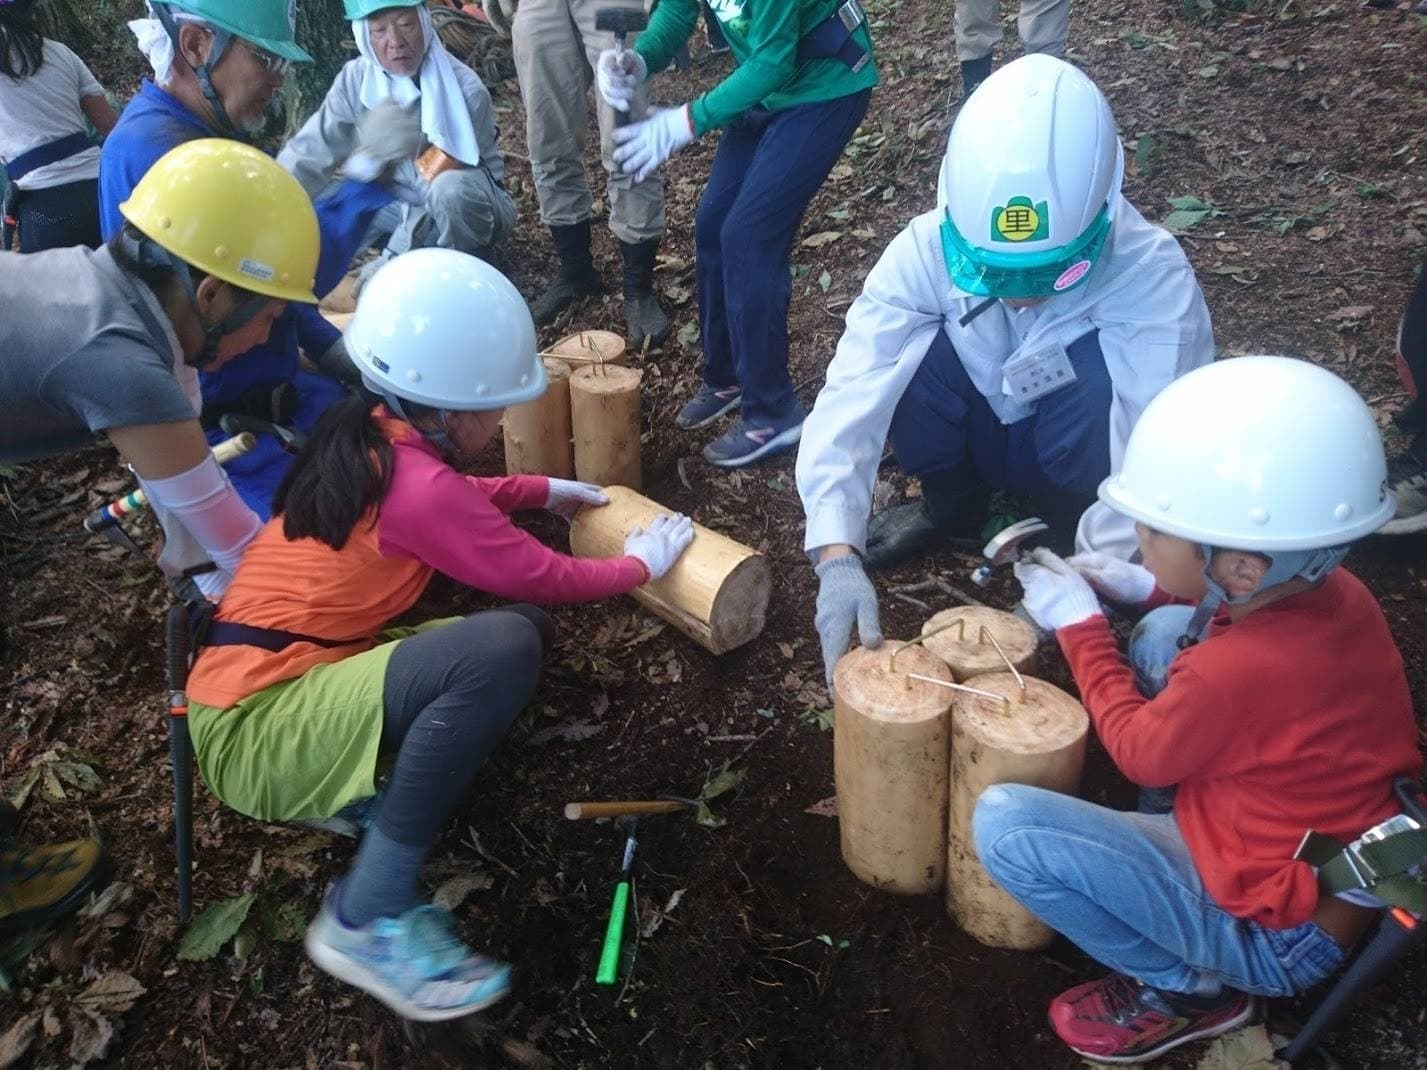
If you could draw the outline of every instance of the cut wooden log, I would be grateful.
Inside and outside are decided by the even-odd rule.
[[[715,654],[722,654],[754,639],[763,630],[772,577],[767,559],[750,548],[696,523],[693,541],[666,575],[631,592],[637,601]],[[571,551],[577,556],[602,558],[622,555],[625,538],[634,527],[646,528],[655,517],[671,511],[625,486],[605,486],[609,505],[582,509],[574,519],[570,534]]]
[[[574,367],[579,367],[589,364],[625,365],[628,355],[626,339],[616,333],[602,330],[591,330],[578,332],[561,339],[542,354],[562,360]]]
[[[571,423],[570,386],[571,368],[563,362],[552,358],[543,358],[549,384],[544,394],[532,401],[505,409],[502,421],[506,470],[508,474],[537,474],[564,479],[572,479],[575,473]]]
[[[945,871],[950,729],[949,715],[955,692],[905,675],[909,672],[950,681],[951,673],[940,660],[917,645],[898,650],[894,669],[890,655],[900,644],[890,641],[876,650],[857,648],[841,657],[834,669],[834,761],[842,859],[859,879],[880,889],[901,894],[933,894],[942,887]]]
[[[1043,681],[1027,677],[1023,694],[1011,672],[978,675],[967,682],[973,687],[1007,696],[1010,705],[968,694],[957,694],[953,702],[946,891],[947,910],[960,927],[985,945],[1029,951],[1047,946],[1055,934],[991,880],[978,858],[972,835],[972,816],[977,800],[990,785],[1001,783],[1029,784],[1068,794],[1076,792],[1082,771],[1089,723],[1087,712],[1072,696]]]
[[[321,315],[338,330],[344,333],[354,316],[354,312],[336,312],[325,309],[320,309]]]
[[[965,681],[974,675],[1005,670],[1007,659],[1020,672],[1032,671],[1038,644],[1038,635],[1031,625],[1013,614],[985,607],[959,606],[941,611],[928,620],[922,627],[923,645],[948,665],[957,681]],[[1002,659],[995,646],[981,633],[984,627],[1007,657]]]
[[[588,365],[574,372],[569,381],[575,469],[577,479],[599,485],[619,485],[639,490],[642,485],[640,429],[640,387],[642,374],[632,368]]]
[[[320,301],[319,308],[322,312],[351,313],[356,309],[356,291],[357,275],[353,273],[344,276],[331,291],[326,294]]]

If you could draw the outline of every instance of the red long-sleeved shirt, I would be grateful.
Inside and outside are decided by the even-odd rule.
[[[1313,869],[1291,858],[1307,828],[1347,841],[1398,811],[1391,789],[1393,776],[1418,774],[1422,766],[1411,699],[1399,654],[1377,602],[1358,579],[1339,567],[1317,587],[1255,611],[1239,621],[1215,620],[1205,641],[1182,652],[1171,667],[1165,689],[1151,701],[1141,695],[1103,615],[1060,630],[1057,635],[1100,739],[1124,775],[1146,788],[1179,785],[1173,813],[1209,893],[1227,912],[1273,928],[1287,928],[1311,919],[1319,896]]]

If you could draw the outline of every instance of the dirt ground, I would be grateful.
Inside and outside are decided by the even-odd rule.
[[[239,938],[205,961],[178,960],[160,622],[166,599],[150,565],[77,532],[84,512],[128,487],[107,448],[9,473],[1,501],[3,789],[11,794],[41,773],[25,804],[25,838],[38,842],[101,830],[112,846],[120,885],[101,906],[49,940],[0,952],[11,990],[0,994],[0,1032],[31,1012],[43,1015],[25,1064],[197,1068],[609,1067],[657,1070],[1067,1068],[1079,1065],[1048,1031],[1043,1008],[1056,992],[1101,971],[1068,945],[1031,955],[987,950],[959,932],[937,901],[897,899],[862,886],[840,863],[836,820],[808,809],[833,794],[831,744],[812,617],[814,578],[801,551],[801,514],[789,460],[742,472],[714,471],[697,458],[705,438],[673,431],[672,414],[698,385],[691,221],[715,142],[708,137],[668,165],[669,235],[659,280],[681,338],[646,360],[645,492],[767,552],[776,578],[767,629],[760,641],[717,660],[624,600],[556,610],[562,640],[529,712],[477,781],[431,861],[429,883],[464,898],[456,912],[465,936],[518,967],[517,992],[476,1027],[415,1030],[309,966],[295,937],[351,854],[351,841],[245,820],[199,790],[197,908],[251,892],[257,897]],[[1390,362],[1396,323],[1427,241],[1426,112],[1422,78],[1427,19],[1338,0],[1266,4],[1249,14],[1214,14],[1153,0],[1096,0],[1072,8],[1072,55],[1107,91],[1130,155],[1126,194],[1152,220],[1168,216],[1171,198],[1199,198],[1183,242],[1200,275],[1223,351],[1303,354],[1348,377],[1386,421],[1404,399]],[[861,278],[898,227],[933,203],[936,166],[959,89],[947,3],[869,0],[883,79],[864,125],[804,221],[791,323],[795,379],[811,404]],[[626,986],[609,990],[592,979],[623,840],[611,825],[565,822],[567,799],[692,794],[726,768],[744,779],[712,805],[726,825],[711,829],[679,816],[645,822],[636,871],[644,932]],[[1420,955],[1356,1010],[1331,1045],[1347,1066],[1384,1070],[1427,1067]],[[1350,561],[1383,601],[1416,695],[1427,695],[1422,541],[1368,542]],[[520,104],[511,84],[499,87],[503,142],[523,218],[509,255],[515,281],[533,295],[554,263],[531,191]],[[937,591],[899,599],[889,589],[937,575],[963,588],[970,560],[949,553],[879,578],[887,635],[906,637],[951,600]],[[729,59],[705,56],[700,36],[692,72],[658,79],[662,102],[682,102],[723,75]],[[1131,792],[1092,743],[1086,797],[1128,806]],[[413,618],[488,606],[487,597],[437,581]],[[578,310],[575,326],[621,327],[621,303],[616,296]],[[617,279],[617,248],[601,225],[597,254],[609,280]],[[980,597],[1008,607],[1016,593],[1004,578]],[[560,545],[559,525],[539,519],[534,529]],[[1048,678],[1069,685],[1053,653]],[[479,468],[499,472],[498,448]]]

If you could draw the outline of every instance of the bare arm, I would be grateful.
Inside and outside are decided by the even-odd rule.
[[[102,138],[107,137],[118,121],[118,115],[103,94],[83,96],[80,101],[81,109]]]
[[[138,475],[147,480],[165,479],[191,470],[209,456],[210,448],[197,419],[189,421],[109,428],[105,433]]]

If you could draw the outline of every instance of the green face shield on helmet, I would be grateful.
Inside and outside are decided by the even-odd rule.
[[[291,19],[292,7],[288,0],[154,0],[156,6],[161,5],[171,12],[182,12],[199,18],[215,29],[236,37],[280,58],[295,62],[312,62],[312,57],[296,43]]]
[[[344,15],[350,21],[366,18],[381,11],[393,8],[420,7],[425,0],[344,0]]]
[[[972,245],[958,230],[946,209],[940,227],[943,257],[951,280],[956,287],[968,294],[999,299],[1024,299],[1045,298],[1074,289],[1085,281],[1103,248],[1110,229],[1111,220],[1108,203],[1081,235],[1067,245],[1037,252],[995,252]]]

